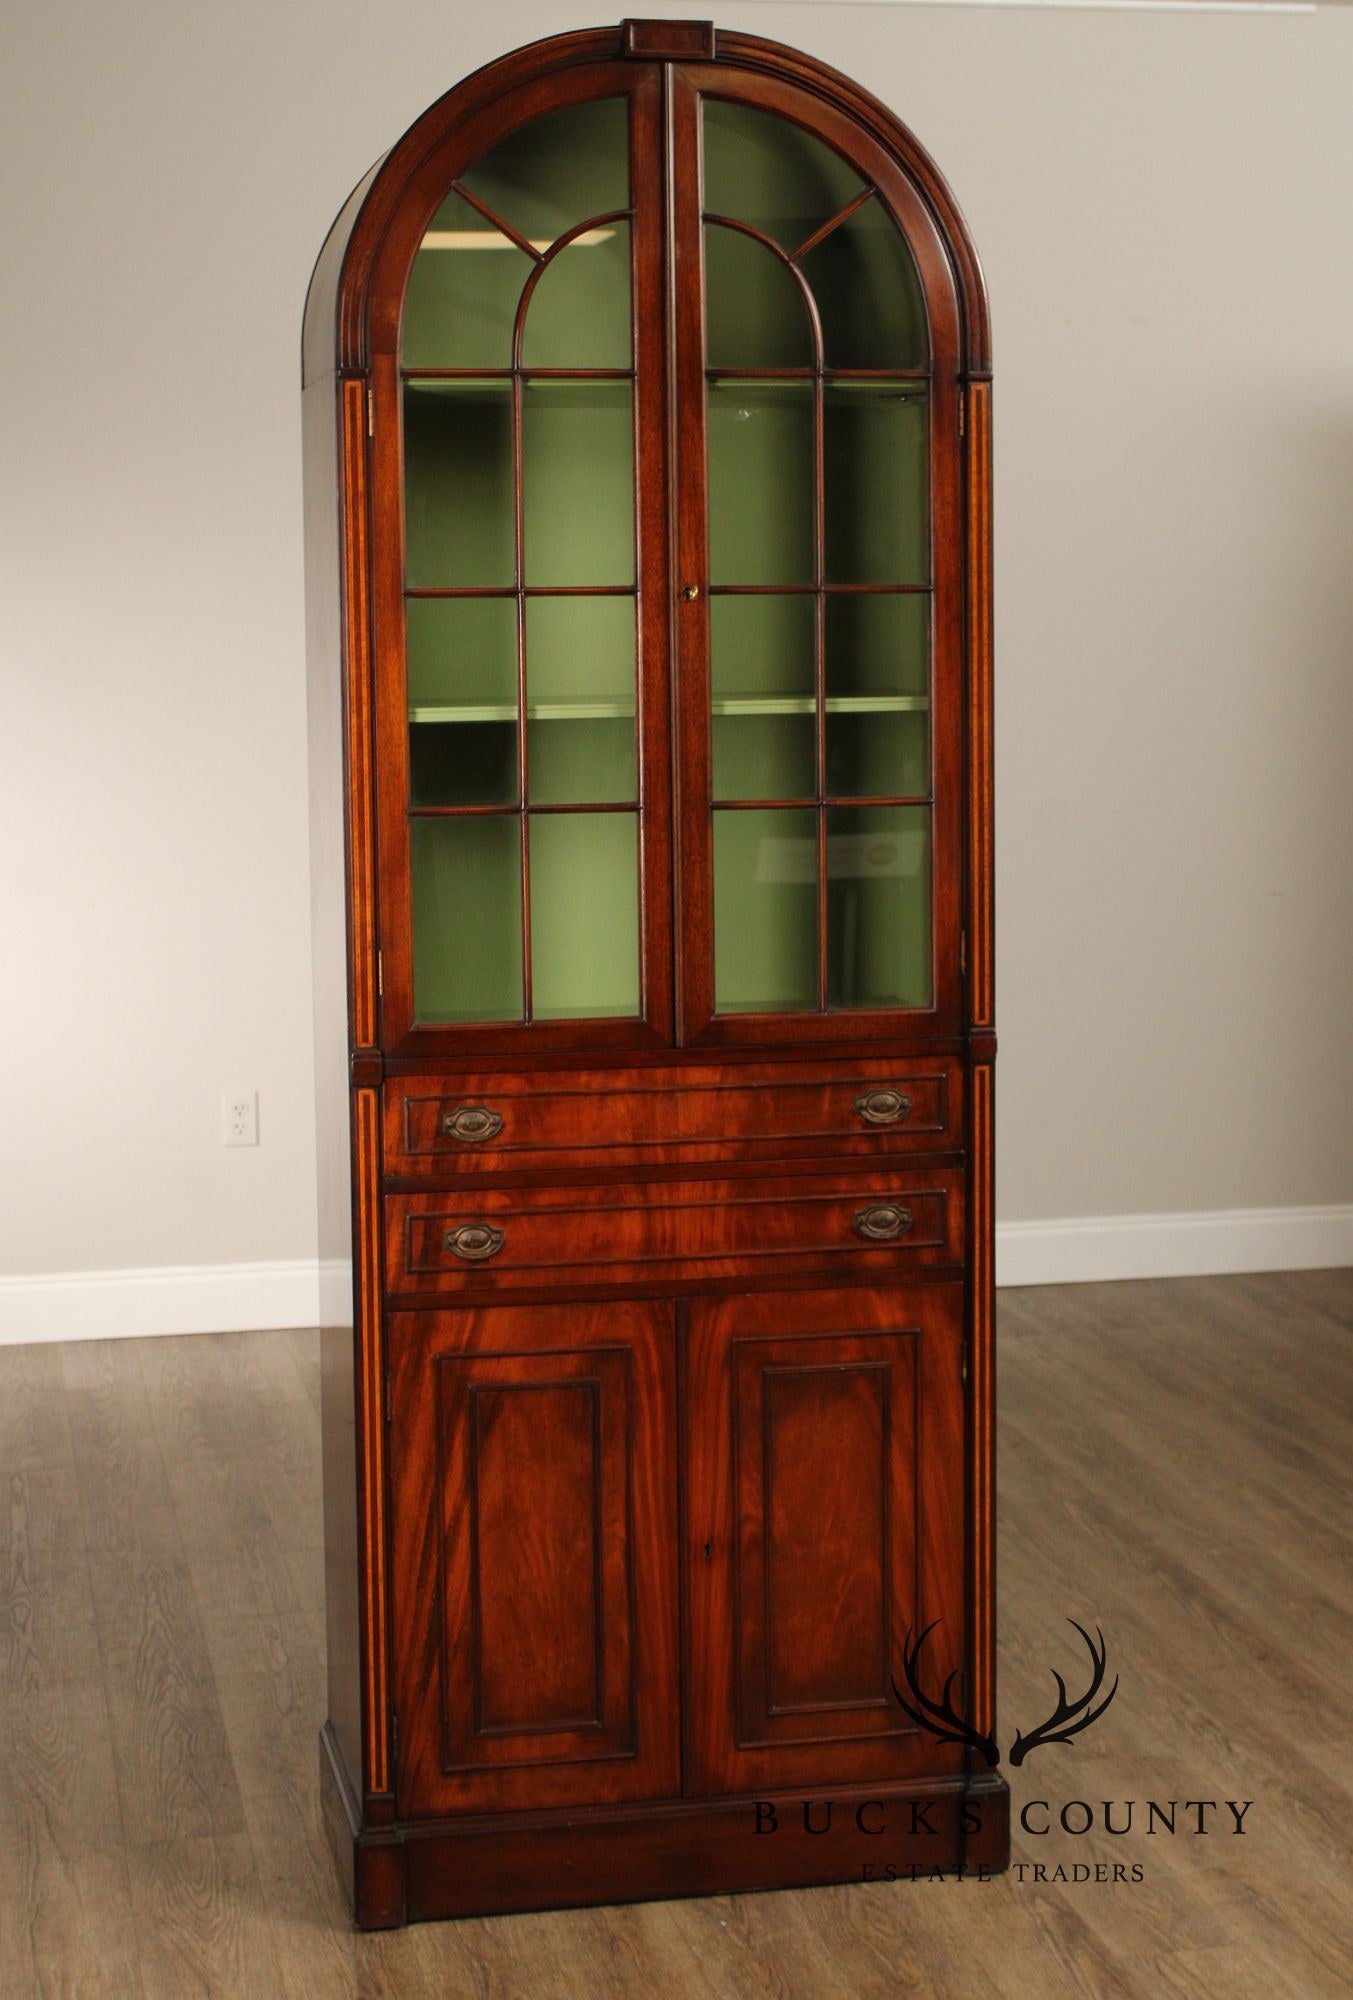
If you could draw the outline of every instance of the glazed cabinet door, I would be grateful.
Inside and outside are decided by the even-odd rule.
[[[953,1752],[921,1733],[894,1699],[889,1676],[901,1677],[906,1636],[938,1620],[923,1654],[938,1694],[949,1671],[963,1667],[963,1517],[962,1286],[783,1293],[690,1304],[684,1427],[688,1492],[684,1558],[688,1583],[688,1789],[704,1794],[877,1780],[958,1769]]]
[[[860,126],[787,84],[695,64],[678,71],[673,94],[676,403],[680,500],[678,629],[684,1040],[699,1044],[907,1035],[958,1023],[963,594],[957,304],[951,269],[932,218],[907,178]]]
[[[390,1320],[394,1682],[398,1715],[397,1795],[403,1817],[610,1801],[671,1794],[679,1788],[672,1307],[665,1304],[614,1304],[394,1313]]]
[[[374,627],[377,675],[384,1046],[407,1052],[636,1048],[672,1040],[662,160],[659,75],[649,65],[590,64],[526,87],[449,139],[420,173],[420,196],[394,224],[384,256],[406,276],[399,315],[382,325],[373,373]]]

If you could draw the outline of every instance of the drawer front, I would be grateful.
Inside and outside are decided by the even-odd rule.
[[[961,1144],[961,1068],[951,1060],[869,1061],[581,1072],[475,1073],[455,1079],[396,1078],[387,1085],[385,1116],[386,1164],[392,1176],[488,1176],[543,1167],[551,1169],[664,1168],[799,1157],[876,1157],[913,1151],[941,1152]]]
[[[785,1180],[683,1181],[510,1192],[489,1188],[472,1191],[394,1195],[387,1199],[387,1279],[391,1293],[487,1295],[497,1290],[547,1289],[567,1284],[643,1283],[743,1276],[756,1283],[801,1270],[848,1269],[874,1274],[900,1268],[959,1263],[962,1253],[963,1187],[960,1169],[892,1171],[858,1176]]]

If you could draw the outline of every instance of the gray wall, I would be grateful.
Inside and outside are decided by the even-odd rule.
[[[712,9],[720,21],[800,44],[866,81],[913,125],[952,179],[987,263],[996,326],[999,747],[1000,1209],[1007,1220],[1353,1200],[1348,763],[1353,744],[1353,149],[1348,140],[1353,18],[751,4]],[[27,1273],[313,1255],[297,351],[305,279],[331,215],[368,164],[446,84],[507,46],[590,18],[570,3],[458,8],[440,0],[105,6],[84,0],[20,0],[9,16],[3,171],[6,371],[0,848],[8,954],[2,991],[7,1178],[0,1269]],[[237,1082],[260,1087],[263,1143],[255,1153],[221,1148],[219,1092]]]

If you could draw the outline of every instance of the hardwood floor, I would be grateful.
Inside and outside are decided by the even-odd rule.
[[[0,1349],[0,1994],[329,2000],[329,1996],[781,1996],[1001,1996],[1001,2000],[1148,1995],[1317,2000],[1353,1991],[1348,1799],[1353,1611],[1347,1584],[1352,1272],[1008,1291],[1001,1296],[1001,1744],[1050,1712],[1053,1666],[1077,1689],[1084,1654],[1066,1618],[1102,1627],[1120,1690],[1109,1712],[1073,1746],[1044,1748],[1011,1773],[1015,1807],[1051,1800],[1052,1832],[1014,1831],[1014,1869],[998,1882],[884,1884],[471,1922],[360,1937],[350,1931],[316,1823],[315,1735],[321,1718],[322,1630],[316,1345],[308,1333],[257,1334]],[[1208,1835],[1144,1833],[1145,1800],[1217,1799]],[[1094,1808],[1097,1830],[1075,1838],[1054,1817],[1076,1798]],[[1138,1802],[1130,1835],[1103,1833],[1103,1801]],[[1095,1882],[1094,1864],[1117,1862],[1142,1881]],[[1235,1836],[1224,1800],[1254,1801]],[[1032,1877],[1080,1863],[1089,1882]]]

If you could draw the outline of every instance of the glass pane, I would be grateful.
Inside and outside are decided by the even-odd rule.
[[[527,254],[498,231],[469,203],[453,192],[433,216],[412,265],[401,330],[401,363],[406,368],[505,368],[511,365],[512,333],[519,297],[534,264]]]
[[[816,813],[813,809],[716,811],[714,818],[714,907],[715,1007],[718,1013],[815,1010],[818,1002],[817,877]]]
[[[596,584],[632,585],[634,576],[632,389],[628,382],[545,380],[528,381],[523,390],[523,464],[526,582],[535,587]]]
[[[569,227],[599,214],[629,207],[627,100],[619,97],[570,106],[536,119],[512,132],[460,178],[463,184],[521,235],[543,250]]]
[[[729,215],[752,224],[791,253],[865,186],[857,173],[835,152],[801,128],[772,113],[712,97],[705,100],[703,112],[704,206],[707,213]]]
[[[827,791],[833,796],[919,796],[930,791],[929,666],[929,597],[921,595],[829,595],[826,600]]]
[[[833,1008],[913,1007],[930,1005],[930,813],[926,806],[869,809],[837,808],[827,813],[828,891],[828,1005]]]
[[[709,384],[707,436],[710,578],[713,583],[811,584],[814,579],[813,540],[813,401],[809,382],[720,381]]]
[[[836,382],[826,387],[824,419],[825,557],[827,581],[839,583],[858,582],[916,583],[928,581],[929,543],[927,503],[928,413],[925,393],[921,385]]]
[[[630,597],[528,598],[526,613],[528,700],[528,788],[533,804],[632,802],[636,795],[635,713],[636,709],[635,608]]]
[[[530,822],[530,861],[533,1018],[549,1019],[603,1016],[633,1017],[639,1012],[638,856],[635,814],[533,815]]]
[[[814,652],[815,600],[809,595],[716,596],[710,600],[714,797],[720,799],[815,797],[816,790]]]
[[[532,293],[524,324],[522,366],[529,368],[629,368],[631,359],[630,244],[628,223],[616,222],[586,231],[548,263]]]
[[[804,258],[801,268],[813,292],[823,327],[825,364],[832,368],[924,369],[928,355],[927,321],[918,278],[908,245],[876,195],[864,203]]]
[[[418,818],[410,823],[415,1019],[425,1022],[518,1021],[523,1013],[519,819],[515,815]]]
[[[410,745],[410,798],[413,805],[510,804],[518,800],[516,618],[515,600],[507,598],[408,599],[406,603]]]
[[[788,267],[764,246],[738,230],[712,223],[705,228],[707,366],[716,368],[808,367],[815,361],[808,309],[800,286]]]
[[[508,382],[408,382],[404,392],[404,429],[407,583],[412,587],[512,585],[515,568],[511,391]]]

